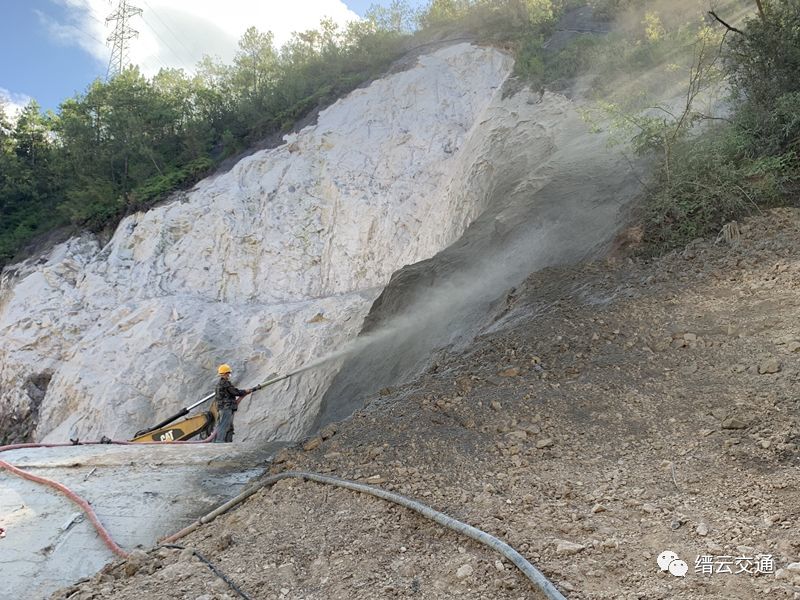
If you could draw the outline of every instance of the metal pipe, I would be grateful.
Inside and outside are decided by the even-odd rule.
[[[139,437],[151,432],[159,429],[171,423],[181,417],[187,414],[192,410],[205,402],[214,398],[215,393],[211,393],[193,404],[182,409],[176,414],[153,426],[135,433],[134,437]],[[320,364],[318,361],[302,367],[284,375],[270,379],[257,385],[252,388],[253,392],[257,391],[271,385],[287,379],[293,376],[310,369]]]

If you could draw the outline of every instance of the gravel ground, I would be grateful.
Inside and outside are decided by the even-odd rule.
[[[281,453],[272,470],[308,470],[366,482],[410,496],[507,541],[543,571],[571,599],[800,599],[800,453],[800,407],[795,393],[800,375],[800,210],[782,208],[742,224],[740,242],[695,241],[684,250],[648,263],[623,259],[539,272],[508,297],[506,312],[464,353],[442,352],[430,372],[402,387],[385,390],[350,420],[330,426],[322,435]],[[365,495],[315,483],[286,480],[253,496],[244,504],[179,542],[205,555],[254,599],[446,598],[538,599],[542,597],[518,571],[494,552],[399,507]],[[198,600],[237,598],[233,590],[187,551],[161,548],[109,566],[94,578],[54,594],[52,598],[124,600],[152,596]],[[657,557],[669,549],[688,564],[685,578],[659,571]],[[709,556],[712,574],[696,572],[697,556]]]

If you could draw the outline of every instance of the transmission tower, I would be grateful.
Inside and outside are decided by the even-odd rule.
[[[106,18],[106,23],[115,22],[114,30],[107,39],[107,43],[111,46],[112,50],[107,72],[107,79],[111,79],[121,73],[128,64],[128,42],[138,36],[139,32],[131,27],[130,21],[134,17],[142,14],[142,9],[135,6],[127,0],[119,0],[116,10]]]

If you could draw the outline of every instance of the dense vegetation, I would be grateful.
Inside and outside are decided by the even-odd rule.
[[[330,21],[323,21],[318,29],[295,34],[281,49],[276,48],[271,34],[250,28],[241,39],[233,65],[224,65],[206,56],[191,76],[181,70],[163,70],[149,79],[132,66],[111,81],[94,81],[85,92],[63,102],[56,113],[42,114],[36,102],[31,102],[13,124],[3,114],[0,124],[0,264],[16,255],[31,239],[62,225],[98,230],[114,225],[127,213],[151,206],[174,190],[192,184],[225,158],[234,156],[268,136],[288,130],[298,120],[386,70],[390,63],[415,46],[457,35],[486,36],[498,31],[514,37],[543,26],[555,17],[557,3],[549,0],[433,0],[425,10],[415,13],[399,0],[387,8],[374,8],[367,18],[342,28]]]
[[[85,92],[63,102],[56,113],[43,114],[34,101],[12,122],[0,111],[0,264],[9,260],[36,237],[61,226],[99,230],[115,225],[126,213],[152,206],[171,192],[194,183],[221,162],[271,136],[284,132],[305,116],[379,74],[409,50],[433,41],[467,36],[513,49],[517,57],[517,74],[532,85],[563,89],[581,74],[594,73],[584,91],[597,95],[605,123],[610,117],[619,131],[633,138],[636,149],[659,158],[658,177],[641,214],[653,250],[660,251],[717,231],[726,222],[759,207],[788,201],[798,177],[797,146],[800,141],[800,11],[795,0],[760,0],[764,11],[754,12],[754,0],[725,0],[716,4],[722,16],[746,5],[754,15],[736,32],[706,17],[701,0],[677,3],[625,0],[432,0],[426,9],[414,13],[401,0],[343,28],[325,20],[317,30],[298,33],[282,48],[276,48],[271,35],[252,28],[243,35],[233,64],[225,65],[206,57],[191,75],[179,70],[164,70],[148,79],[133,66],[109,82],[94,81]],[[581,36],[555,51],[543,46],[563,10],[588,3],[616,24],[616,32],[606,36]],[[712,122],[698,105],[708,89],[726,75],[732,92],[729,116]],[[653,99],[667,96],[671,87],[688,85],[684,106],[652,105]]]
[[[638,211],[645,233],[645,254],[656,254],[684,245],[693,239],[720,233],[726,224],[765,207],[797,203],[800,133],[800,4],[795,0],[723,0],[713,3],[714,15],[707,11],[712,5],[699,1],[596,0],[595,9],[615,21],[615,31],[605,36],[578,37],[559,52],[546,52],[537,39],[519,47],[517,68],[527,79],[553,87],[574,85],[577,76],[585,75],[581,91],[595,99],[595,110],[587,112],[587,118],[599,127],[612,129],[621,141],[631,142],[635,151],[655,159],[655,176]]]
[[[706,76],[713,70],[713,59],[719,56],[720,72],[727,80],[730,91],[728,116],[710,122],[691,95],[678,113],[666,118],[650,119],[646,128],[647,140],[640,140],[642,148],[657,148],[663,157],[656,185],[644,206],[643,219],[646,228],[649,252],[660,252],[683,245],[694,238],[715,235],[728,223],[765,207],[796,203],[800,170],[797,151],[800,139],[800,6],[794,0],[762,2],[763,12],[756,12],[739,28],[729,30],[721,23],[716,27],[725,34],[718,54],[706,54],[708,69],[703,69],[702,60],[696,60],[692,86],[700,93]]]

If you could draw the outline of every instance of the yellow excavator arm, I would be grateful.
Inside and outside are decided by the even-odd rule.
[[[175,420],[187,414],[191,409],[196,407],[198,403],[190,407],[185,408],[179,413],[148,429],[138,431],[130,441],[135,443],[152,442],[162,442],[185,441],[200,435],[204,438],[210,436],[218,421],[218,409],[214,400],[209,410],[176,422]],[[200,402],[207,401],[207,397]]]
[[[136,432],[130,441],[136,443],[185,441],[199,435],[206,439],[214,431],[219,419],[219,415],[216,401],[212,402],[209,410],[194,416],[175,422],[178,419],[185,416],[195,408],[215,397],[212,393],[161,422],[149,428]],[[272,374],[268,380],[254,387],[251,391],[256,391],[273,384],[286,379],[311,367],[305,367],[287,375],[279,376]]]
[[[205,433],[203,437],[207,437],[213,431],[216,420],[210,410],[193,416],[178,422],[146,433],[133,438],[131,442],[162,442],[183,441],[188,440],[198,435]]]

